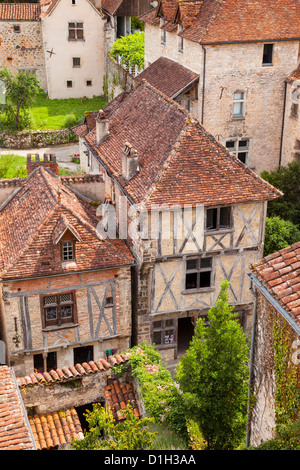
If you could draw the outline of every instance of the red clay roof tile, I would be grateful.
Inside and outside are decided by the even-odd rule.
[[[41,11],[41,7],[39,3],[2,3],[0,6],[0,20],[4,20],[29,21],[35,21],[39,20],[40,15]]]

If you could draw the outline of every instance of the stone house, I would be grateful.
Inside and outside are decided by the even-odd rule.
[[[294,371],[294,387],[299,390],[300,384],[300,279],[299,271],[300,263],[300,242],[292,245],[266,257],[253,266],[252,271],[249,275],[256,300],[255,317],[253,328],[252,351],[252,359],[250,367],[251,379],[251,391],[255,399],[250,416],[250,421],[247,438],[251,445],[256,446],[275,437],[276,415],[276,405],[275,394],[277,386],[275,368],[275,344],[276,324],[286,341],[285,346],[289,365]]]
[[[139,18],[145,23],[145,67],[153,66],[162,57],[170,59],[200,76],[196,95],[184,96],[187,105],[204,127],[241,160],[258,174],[263,170],[274,170],[277,165],[294,159],[294,149],[290,149],[288,144],[283,146],[283,132],[285,79],[299,66],[300,13],[298,0],[264,0],[256,3],[251,0],[210,0],[196,1],[160,0],[157,7]],[[176,74],[169,71],[166,76],[173,80]],[[296,137],[292,136],[292,146]]]
[[[156,344],[165,360],[173,360],[185,350],[193,334],[195,320],[200,316],[206,316],[209,309],[215,302],[219,293],[221,281],[227,279],[231,283],[230,300],[234,306],[247,333],[251,330],[253,303],[246,274],[249,265],[255,263],[262,255],[267,201],[280,196],[280,192],[264,181],[234,156],[219,142],[186,110],[167,96],[143,80],[113,111],[100,111],[90,131],[84,124],[73,129],[75,133],[80,131],[85,151],[83,156],[102,176],[105,182],[106,205],[115,215],[118,237],[127,240],[137,264],[134,271],[132,296],[133,306],[133,343],[137,344],[143,340]]]
[[[97,187],[102,184],[101,179],[90,176],[79,178],[59,178],[56,159],[45,155],[43,159],[28,157],[27,178],[14,180],[6,186],[1,181],[0,195],[3,191],[0,212],[0,237],[1,241],[0,272],[1,295],[0,310],[1,339],[6,343],[8,365],[12,366],[18,378],[37,371],[45,371],[84,362],[125,350],[131,345],[131,269],[134,262],[133,256],[122,240],[102,240],[98,233],[97,228],[99,222],[89,188],[89,182],[92,189],[97,179]]]
[[[28,4],[4,3],[0,3],[0,68],[8,67],[15,71],[20,70],[33,72],[39,80],[43,88],[47,88],[47,81],[45,69],[45,62],[40,14],[41,14],[41,7],[39,3]]]

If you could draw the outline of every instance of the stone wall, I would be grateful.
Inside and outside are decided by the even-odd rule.
[[[0,147],[4,148],[13,149],[30,149],[47,147],[61,145],[66,144],[72,142],[77,142],[78,139],[71,130],[67,129],[60,129],[58,130],[36,131],[25,131],[14,133],[9,133],[4,131],[0,131]]]
[[[8,67],[15,71],[20,70],[30,70],[35,72],[36,76],[40,82],[42,88],[46,88],[47,86],[42,34],[40,21],[1,21],[0,34],[0,41],[1,45],[0,50],[0,68],[4,67]],[[15,32],[14,26],[18,26],[20,28],[20,32]]]

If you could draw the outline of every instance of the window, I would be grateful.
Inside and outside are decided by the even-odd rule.
[[[75,5],[76,4],[76,0],[72,0],[72,5]]]
[[[20,33],[20,25],[13,25],[13,29],[15,33]]]
[[[34,367],[34,371],[37,372],[48,372],[53,369],[57,369],[57,354],[54,350],[54,352],[48,352],[47,354],[47,358],[43,357],[43,354],[39,354],[33,355]]]
[[[207,209],[206,212],[206,230],[222,230],[231,228],[231,207],[229,206],[224,206],[226,207],[211,208]]]
[[[77,57],[73,57],[73,67],[80,67],[81,65],[81,59]]]
[[[165,319],[167,320],[154,321],[152,324],[152,343],[154,343],[158,346],[162,347],[163,346],[173,345],[175,342],[175,319]]]
[[[183,52],[184,46],[184,41],[183,37],[179,36],[178,39],[178,50],[179,52]],[[183,27],[182,24],[179,24],[178,27],[178,34],[182,31]]]
[[[113,306],[113,297],[106,297],[105,302],[105,307],[109,307]]]
[[[86,80],[86,86],[91,87],[92,85],[92,80]]]
[[[70,22],[68,26],[69,35],[68,38],[70,40],[83,40],[84,38],[83,26],[83,22]]]
[[[74,365],[79,364],[77,363],[82,364],[82,363],[87,362],[87,363],[94,360],[94,350],[93,346],[81,346],[83,347],[78,347],[73,349],[74,361]]]
[[[8,62],[12,61],[12,57],[7,57],[7,61],[10,61]]]
[[[72,88],[73,87],[73,83],[72,80],[68,80],[67,83],[67,88]]]
[[[59,326],[68,323],[74,323],[74,293],[72,292],[56,295],[50,295],[42,297],[43,319],[43,323],[45,327],[55,326]]]
[[[62,243],[62,259],[63,261],[67,261],[74,260],[74,243],[71,241],[66,241]]]
[[[208,288],[212,286],[212,257],[206,257],[202,258],[192,258],[186,260],[186,271],[185,288],[186,290],[197,289]]]
[[[245,100],[244,99],[244,92],[236,92],[234,93],[233,102],[233,117],[236,118],[243,117],[244,115],[244,104]]]
[[[273,44],[264,44],[263,55],[263,59],[262,64],[265,65],[272,65],[273,61]]]
[[[240,140],[234,140],[226,141],[226,146],[228,150],[232,153],[241,161],[245,164],[247,164],[248,155],[249,149],[249,140],[247,139],[242,139]]]

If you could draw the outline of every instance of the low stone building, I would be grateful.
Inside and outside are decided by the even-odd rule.
[[[280,380],[288,381],[287,386],[292,390],[292,399],[300,386],[300,276],[299,272],[300,264],[300,242],[299,242],[264,258],[254,265],[250,277],[256,298],[256,314],[253,328],[252,355],[252,361],[250,369],[251,387],[251,395],[254,399],[254,403],[250,413],[250,422],[248,432],[248,441],[252,446],[257,446],[263,442],[274,438],[276,430],[276,411],[282,404],[277,403],[276,394],[276,389]],[[276,346],[278,351],[283,346],[284,354],[284,364],[279,364],[282,376],[276,378],[276,361],[281,359],[276,358]],[[290,400],[291,396],[282,392],[280,398]],[[279,346],[274,343],[284,340],[284,344]],[[288,407],[284,410],[288,413]],[[281,383],[281,388],[285,385]]]
[[[116,233],[119,238],[126,239],[137,262],[133,279],[133,340],[136,345],[143,340],[156,344],[165,360],[172,360],[185,351],[193,335],[195,320],[200,316],[205,316],[218,297],[221,281],[227,279],[230,283],[230,301],[237,311],[245,331],[249,334],[252,324],[253,301],[246,276],[248,266],[256,262],[262,255],[267,201],[279,197],[281,193],[260,178],[236,158],[209,133],[201,125],[189,112],[167,96],[143,80],[111,113],[99,112],[90,131],[86,127],[82,139],[87,152],[82,157],[93,161],[92,168],[98,168],[105,182],[106,199],[110,204],[105,207],[115,213]]]
[[[198,92],[196,104],[191,110],[204,127],[241,160],[258,174],[263,170],[273,170],[280,164],[294,160],[294,146],[297,136],[290,134],[291,128],[286,127],[286,141],[284,145],[283,125],[285,110],[289,113],[291,108],[285,108],[285,80],[299,65],[300,16],[298,0],[264,0],[257,2],[250,0],[181,0],[159,0],[155,8],[141,17],[145,25],[145,68],[151,67],[162,57],[167,58],[185,67],[199,76]],[[175,71],[165,73],[165,80],[176,75]]]
[[[41,7],[39,3],[20,3],[0,3],[0,68],[8,67],[14,71],[26,71],[34,73],[40,82],[43,88],[47,88],[47,82],[45,66],[45,61],[42,30],[40,17],[41,11]]]
[[[93,189],[95,181],[93,177],[82,178],[81,183],[76,177],[65,180],[57,175],[57,164],[55,159],[35,159],[29,155],[27,166],[28,175],[26,179],[17,179],[14,185],[2,185],[5,196],[0,209],[0,238],[1,242],[0,265],[1,301],[0,305],[1,319],[1,340],[5,341],[7,348],[7,364],[12,366],[17,376],[23,376],[38,371],[45,371],[91,360],[95,357],[105,357],[113,352],[126,350],[130,346],[131,334],[131,269],[135,260],[123,240],[102,240],[97,231],[99,221],[92,200],[82,193],[88,194],[88,181]]]

